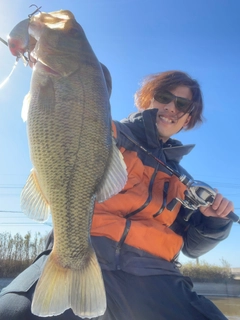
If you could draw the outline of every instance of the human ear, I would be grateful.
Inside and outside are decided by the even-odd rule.
[[[191,116],[189,115],[185,122],[183,126],[183,128],[186,128],[191,119]]]

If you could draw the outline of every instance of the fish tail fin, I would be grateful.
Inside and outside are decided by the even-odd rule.
[[[94,251],[92,248],[87,265],[77,269],[64,268],[58,264],[53,251],[50,255],[47,261],[42,274],[37,284],[34,295],[32,305],[32,313],[39,316],[45,317],[58,315],[71,308],[75,315],[84,318],[92,318],[104,314],[106,307],[106,300],[105,289],[100,268]]]

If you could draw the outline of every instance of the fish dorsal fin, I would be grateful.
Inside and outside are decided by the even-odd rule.
[[[21,207],[23,212],[30,218],[35,220],[44,222],[48,219],[50,212],[50,207],[42,191],[38,181],[36,173],[34,169],[32,169],[27,181],[22,191],[21,196]]]
[[[122,154],[118,148],[117,147],[115,141],[113,137],[113,146],[112,155],[104,178],[98,190],[96,195],[96,199],[98,202],[102,202],[106,200],[114,195],[119,193],[123,188],[125,185],[127,181],[127,172],[126,165],[123,158]]]

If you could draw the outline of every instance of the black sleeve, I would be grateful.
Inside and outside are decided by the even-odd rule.
[[[218,243],[227,238],[230,232],[232,225],[232,221],[227,219],[218,218],[212,217],[207,217],[201,214],[200,210],[196,210],[192,215],[188,222],[185,221],[184,218],[188,210],[182,207],[179,213],[177,218],[171,228],[175,232],[183,237],[184,245],[182,251],[185,255],[191,258],[196,258],[208,252],[215,247]]]
[[[54,234],[53,229],[46,235],[45,240],[45,250],[51,250],[53,248],[54,238]]]

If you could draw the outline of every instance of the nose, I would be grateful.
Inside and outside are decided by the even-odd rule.
[[[164,106],[164,110],[166,110],[172,113],[176,113],[176,109],[174,100],[173,100]]]

